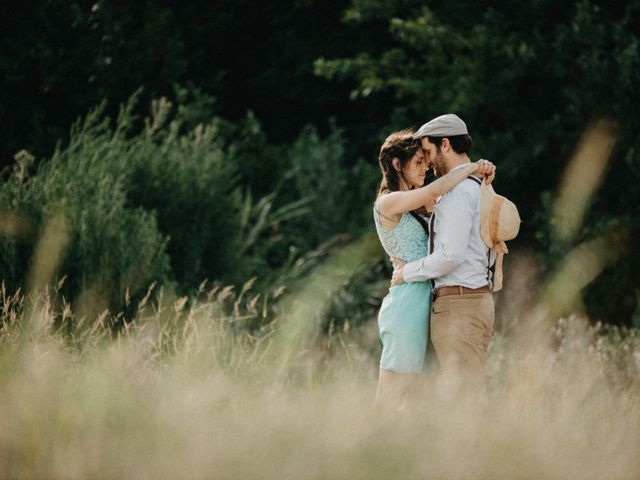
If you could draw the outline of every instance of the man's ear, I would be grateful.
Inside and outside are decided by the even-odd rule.
[[[451,148],[451,144],[450,143],[449,138],[445,137],[442,140],[441,145],[441,149],[445,152],[449,152]]]
[[[393,158],[392,163],[393,166],[396,171],[399,172],[401,171],[401,167],[400,160],[397,158]]]

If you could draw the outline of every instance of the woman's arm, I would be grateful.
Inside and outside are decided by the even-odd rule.
[[[496,168],[492,163],[485,160],[481,160],[464,167],[448,173],[427,185],[413,190],[392,192],[381,197],[379,201],[379,205],[381,212],[387,216],[398,215],[402,213],[414,210],[424,206],[433,206],[438,198],[450,190],[462,181],[472,174],[479,174],[487,176],[491,175]]]

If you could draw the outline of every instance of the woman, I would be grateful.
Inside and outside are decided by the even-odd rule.
[[[437,199],[472,174],[483,176],[493,174],[493,164],[485,160],[470,164],[464,168],[453,171],[424,186],[425,175],[429,167],[418,140],[413,140],[413,131],[404,130],[391,134],[382,145],[379,156],[382,179],[374,206],[374,218],[378,236],[388,256],[408,262],[417,260],[427,255],[427,242],[426,223],[416,211],[431,212]],[[382,303],[378,319],[383,350],[381,357],[377,398],[390,397],[402,401],[416,381],[416,375],[422,372],[426,347],[431,297],[431,282],[413,282],[392,287]]]

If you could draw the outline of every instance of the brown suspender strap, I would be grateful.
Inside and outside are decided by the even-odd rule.
[[[469,176],[465,179],[470,180],[471,180],[475,182],[479,185],[481,185],[482,181],[478,178],[473,176]]]
[[[434,228],[435,216],[435,212],[432,212],[430,220],[429,231],[429,254],[432,254],[434,249],[434,239],[435,235]]]
[[[434,246],[434,241],[435,233],[434,229],[435,221],[435,211],[433,211],[430,218],[429,233],[429,255],[433,254]],[[435,279],[430,279],[432,294],[435,294]]]
[[[429,235],[429,227],[427,223],[424,219],[424,218],[419,215],[416,211],[409,211],[410,215],[415,218],[422,227],[426,234]]]
[[[491,251],[489,248],[488,253],[487,280],[488,284],[492,284],[490,283],[491,269]],[[478,178],[473,176],[470,176],[466,178],[475,182],[480,186],[482,185],[482,181]]]

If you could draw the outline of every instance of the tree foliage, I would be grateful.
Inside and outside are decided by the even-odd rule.
[[[640,317],[639,261],[633,253],[640,229],[639,141],[640,0],[610,3],[599,0],[535,0],[525,4],[494,1],[338,0],[297,0],[286,5],[281,2],[148,0],[128,3],[99,0],[95,2],[48,0],[0,6],[0,162],[10,167],[17,151],[27,149],[36,157],[35,166],[4,175],[5,205],[22,206],[39,226],[46,218],[43,209],[58,193],[79,204],[70,215],[78,226],[84,201],[97,210],[94,230],[97,262],[128,242],[138,228],[154,246],[144,261],[153,266],[149,277],[170,279],[186,291],[205,276],[237,281],[253,273],[271,281],[296,264],[312,265],[313,250],[330,244],[337,234],[372,229],[370,206],[377,178],[375,157],[380,144],[390,130],[417,125],[444,112],[456,112],[467,122],[474,138],[474,155],[493,159],[499,167],[496,189],[517,201],[525,221],[519,242],[538,250],[543,269],[552,270],[575,246],[624,225],[631,239],[625,256],[609,266],[584,293],[592,316],[621,324]],[[606,117],[617,123],[617,144],[602,186],[590,203],[585,224],[571,242],[557,238],[549,221],[558,181],[583,131],[595,119]],[[5,273],[17,282],[26,271],[33,243],[4,250],[16,260],[2,263]],[[102,115],[88,130],[79,126],[69,135],[71,123],[104,100]],[[124,127],[117,121],[118,107],[142,86]],[[55,193],[47,175],[68,182],[66,190]],[[149,105],[164,96],[168,100],[154,106],[155,115],[144,125]],[[614,285],[606,299],[598,293],[602,285]],[[112,213],[102,202],[113,191]],[[114,215],[111,234],[102,222]],[[85,172],[85,178],[74,178],[75,170]],[[242,268],[233,261],[241,251]]]

